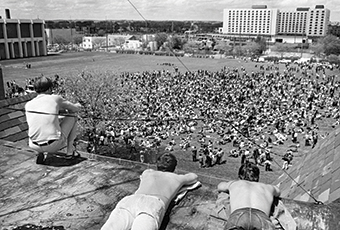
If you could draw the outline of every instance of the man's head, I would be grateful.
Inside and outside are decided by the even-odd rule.
[[[43,93],[53,88],[53,84],[52,80],[46,77],[42,76],[43,77],[40,77],[36,79],[34,84],[34,88],[37,93]]]
[[[177,160],[175,156],[173,154],[169,153],[164,153],[164,154],[159,157],[158,156],[157,163],[157,170],[162,171],[170,172],[174,172],[175,169],[177,165]]]
[[[259,181],[259,177],[260,171],[259,169],[254,163],[250,162],[246,162],[246,163],[241,165],[238,175],[239,175],[239,179],[244,180],[252,181],[257,182]]]

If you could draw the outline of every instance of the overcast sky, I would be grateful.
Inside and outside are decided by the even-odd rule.
[[[60,19],[71,20],[81,19],[102,20],[120,20],[124,19],[133,20],[143,20],[143,16],[147,20],[192,20],[219,21],[223,21],[223,9],[230,8],[249,8],[253,5],[267,5],[268,8],[276,8],[284,10],[294,10],[298,7],[309,7],[313,8],[317,5],[322,5],[331,10],[331,21],[340,21],[340,7],[339,0],[265,0],[261,1],[247,0],[0,0],[0,16],[5,17],[5,9],[10,9],[11,13],[11,18],[20,19],[33,19],[38,18],[46,20]]]

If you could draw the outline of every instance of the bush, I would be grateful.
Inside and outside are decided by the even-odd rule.
[[[273,56],[268,56],[263,58],[265,59],[263,60],[273,62],[277,62],[281,59],[279,57]]]

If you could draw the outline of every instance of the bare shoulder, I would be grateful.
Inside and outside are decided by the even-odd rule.
[[[189,173],[185,174],[175,174],[177,178],[181,181],[182,184],[192,184],[196,182],[198,178],[197,174],[193,173]]]
[[[143,175],[144,173],[157,172],[155,170],[151,169],[147,169],[143,171]]]
[[[228,192],[229,190],[229,186],[231,182],[231,181],[227,182],[220,182],[217,187],[218,192]]]
[[[263,189],[265,189],[271,193],[274,195],[272,196],[279,197],[280,195],[280,191],[278,187],[274,185],[268,184],[259,183],[265,188]]]

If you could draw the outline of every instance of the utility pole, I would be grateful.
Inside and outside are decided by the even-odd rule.
[[[0,100],[6,99],[5,98],[5,91],[3,77],[2,67],[0,64]]]
[[[106,31],[105,29],[106,39],[106,52],[108,52],[108,34],[107,29],[108,31],[108,27],[107,23],[108,25],[107,18],[108,17],[105,17]]]

